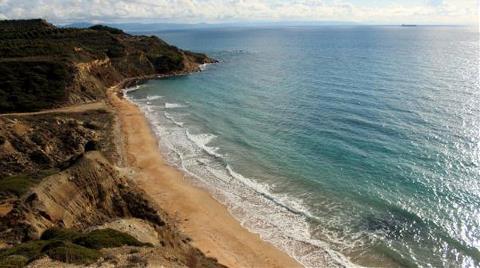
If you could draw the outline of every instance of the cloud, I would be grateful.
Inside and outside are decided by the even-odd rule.
[[[428,3],[430,5],[435,6],[439,6],[443,4],[443,0],[429,0]]]
[[[394,1],[388,6],[377,7],[356,5],[340,0],[285,0],[281,1],[267,0],[161,0],[154,1],[141,0],[0,0],[0,18],[8,18],[12,19],[41,17],[58,23],[75,21],[122,22],[130,21],[207,22],[242,21],[254,21],[265,20],[269,21],[288,20],[316,21],[321,20],[350,21],[380,23],[475,23],[478,19],[477,6],[474,0],[427,0],[424,4],[412,5],[403,5],[401,0]]]

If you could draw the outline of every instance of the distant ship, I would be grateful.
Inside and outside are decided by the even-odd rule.
[[[400,26],[405,27],[415,27],[418,25],[412,24],[403,24]]]

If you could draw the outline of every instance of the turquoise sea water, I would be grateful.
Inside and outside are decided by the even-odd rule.
[[[258,29],[244,28],[173,31],[154,33],[169,42],[183,48],[207,53],[221,62],[206,66],[203,72],[185,76],[151,81],[128,93],[129,98],[145,111],[168,159],[191,177],[193,182],[211,191],[244,225],[309,267],[345,265],[432,267],[480,267],[480,102],[478,29],[463,27],[362,27],[305,27]]]

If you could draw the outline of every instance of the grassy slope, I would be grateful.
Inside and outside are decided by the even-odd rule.
[[[41,239],[23,243],[11,248],[5,249],[0,249],[0,267],[21,267],[32,261],[47,255],[52,259],[68,263],[85,264],[92,263],[102,256],[101,252],[97,250],[104,248],[117,247],[126,245],[133,246],[148,246],[129,235],[112,229],[95,230],[85,234],[79,232],[74,230],[59,228],[55,228],[47,230],[43,233]]]

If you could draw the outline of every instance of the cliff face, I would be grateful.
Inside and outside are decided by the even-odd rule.
[[[198,70],[198,64],[206,63],[215,61],[205,55],[182,50],[168,44],[155,36],[133,36],[125,33],[120,30],[103,26],[94,26],[88,29],[78,29],[58,28],[41,20],[25,20],[23,21],[0,21],[0,112],[25,111],[32,111],[103,99],[105,95],[105,89],[128,77],[189,72]]]
[[[104,109],[100,109],[84,113],[72,113],[67,116],[65,113],[21,116],[8,116],[0,117],[0,178],[14,175],[20,173],[31,173],[41,170],[46,170],[54,168],[61,169],[74,161],[87,150],[98,149],[106,152],[109,159],[113,160],[116,157],[111,138],[112,122],[113,114]]]
[[[3,216],[0,222],[0,240],[7,241],[12,244],[39,239],[44,232],[52,227],[83,230],[106,224],[108,228],[114,228],[137,237],[142,241],[142,237],[139,233],[144,233],[143,240],[154,245],[146,250],[141,247],[137,249],[126,251],[122,249],[117,249],[109,253],[109,260],[101,259],[96,265],[110,267],[109,261],[124,259],[123,263],[127,265],[138,265],[138,260],[127,257],[133,253],[141,253],[142,260],[145,264],[159,261],[164,265],[172,267],[223,267],[214,260],[207,257],[201,252],[189,244],[189,238],[184,236],[176,230],[174,222],[158,208],[151,204],[147,196],[105,159],[99,151],[89,151],[80,156],[72,166],[58,173],[46,177],[37,185],[19,199],[11,202],[10,211]],[[53,263],[47,259],[35,267],[50,267],[59,265]],[[123,223],[118,221],[119,218],[126,218]]]
[[[156,246],[149,249],[139,248],[132,250],[118,249],[106,252],[112,261],[134,266],[140,258],[144,263],[154,263],[170,267],[222,267],[215,260],[207,257],[197,249],[190,245],[189,240],[176,229],[174,220],[151,202],[148,196],[129,179],[129,169],[115,164],[121,162],[114,137],[114,115],[104,103],[96,105],[87,105],[81,109],[77,107],[53,112],[0,116],[0,265],[5,265],[1,262],[2,256],[11,247],[15,248],[39,239],[44,232],[52,228],[62,228],[80,230],[87,230],[105,225],[126,232],[130,231],[133,236],[143,232],[143,240]],[[39,260],[35,257],[24,261],[39,267],[50,267],[59,265],[48,258]],[[105,259],[100,259],[96,265],[112,267]]]
[[[87,105],[84,111],[68,110],[60,112],[0,116],[0,136],[2,140],[0,147],[0,204],[4,209],[3,213],[0,212],[0,240],[11,245],[26,240],[38,238],[42,232],[51,227],[81,228],[106,222],[117,217],[129,217],[140,213],[142,217],[147,217],[156,224],[162,224],[161,220],[157,219],[146,213],[142,198],[134,198],[142,195],[133,184],[129,183],[114,165],[120,161],[116,148],[113,131],[114,127],[113,115],[105,104],[92,106]],[[129,211],[137,203],[138,209]]]
[[[62,171],[44,178],[27,193],[14,202],[11,210],[6,216],[3,235],[11,243],[25,241],[31,239],[38,239],[43,232],[51,227],[82,228],[103,223],[113,218],[131,216],[135,213],[141,217],[149,218],[155,223],[161,225],[165,223],[154,213],[154,209],[141,204],[146,202],[141,196],[131,197],[123,189],[135,187],[130,185],[98,151],[91,151],[83,154],[69,167]],[[136,204],[143,209],[130,211],[130,207]]]

